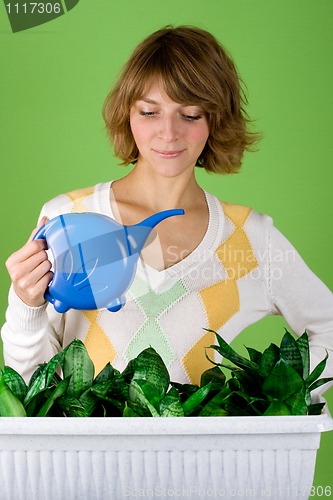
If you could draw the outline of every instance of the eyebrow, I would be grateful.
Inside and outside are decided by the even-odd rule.
[[[151,99],[147,97],[142,97],[140,100],[147,103],[151,104],[155,104],[155,105],[159,104],[158,102]]]
[[[155,105],[159,105],[160,103],[152,99],[143,96],[143,97],[138,100],[145,102],[149,104]],[[195,104],[181,104],[181,107],[200,107],[199,105]]]

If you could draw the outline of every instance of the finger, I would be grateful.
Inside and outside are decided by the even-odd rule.
[[[29,236],[28,242],[32,241],[33,238],[37,232],[49,219],[45,216],[39,221],[39,222],[37,226],[35,227],[31,233],[30,238]]]
[[[14,288],[23,293],[32,297],[36,298],[37,293],[36,292],[36,288],[38,291],[37,283],[39,283],[44,277],[50,273],[51,265],[49,261],[44,261],[31,271],[32,272],[22,274],[21,276],[17,276],[17,278],[14,282]]]
[[[46,248],[46,240],[36,240],[25,244],[25,245],[7,258],[6,265],[7,269],[12,280],[13,281],[19,278],[24,274],[30,272],[42,262],[45,260],[48,260],[48,256],[45,250]]]

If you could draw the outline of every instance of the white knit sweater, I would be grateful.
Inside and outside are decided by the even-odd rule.
[[[331,354],[323,376],[333,376],[333,294],[309,269],[294,248],[274,226],[270,217],[256,212],[250,208],[221,202],[215,196],[205,193],[209,211],[209,225],[203,240],[193,252],[181,261],[163,271],[157,271],[139,260],[136,276],[126,296],[128,302],[119,312],[113,313],[105,309],[94,311],[69,310],[66,314],[58,314],[50,303],[37,308],[27,307],[10,288],[6,322],[2,329],[5,363],[21,373],[27,381],[38,364],[48,360],[76,337],[84,341],[98,373],[109,360],[119,371],[144,348],[152,345],[164,359],[173,381],[198,383],[202,372],[210,366],[203,348],[214,343],[214,335],[204,329],[216,330],[228,343],[248,326],[268,315],[282,315],[293,332],[300,336],[305,330],[309,333],[312,367],[325,356],[325,349]],[[45,204],[40,215],[51,218],[61,213],[87,211],[101,213],[113,217],[110,205],[110,182],[59,196]],[[325,384],[321,392],[328,388]]]

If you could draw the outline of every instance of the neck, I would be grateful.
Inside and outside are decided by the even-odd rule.
[[[186,208],[195,205],[204,198],[204,194],[197,182],[193,174],[188,174],[184,172],[183,174],[175,177],[165,177],[150,175],[149,176],[143,175],[139,168],[135,167],[129,174],[118,181],[115,181],[127,199],[131,199],[135,203],[149,209],[154,213],[160,211],[175,208]]]

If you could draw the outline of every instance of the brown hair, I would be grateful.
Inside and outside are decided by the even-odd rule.
[[[197,165],[209,171],[220,173],[234,173],[240,167],[244,151],[249,150],[257,138],[257,134],[247,131],[249,120],[243,106],[247,103],[238,73],[232,60],[226,51],[210,33],[196,27],[180,26],[175,28],[168,26],[150,35],[139,44],[127,62],[116,84],[105,100],[103,108],[103,115],[109,135],[113,143],[115,153],[122,161],[123,166],[137,161],[139,153],[130,128],[129,116],[132,105],[143,96],[150,82],[154,79],[160,81],[170,99],[181,104],[201,106],[207,116],[209,127],[209,136],[205,147],[197,161]]]

